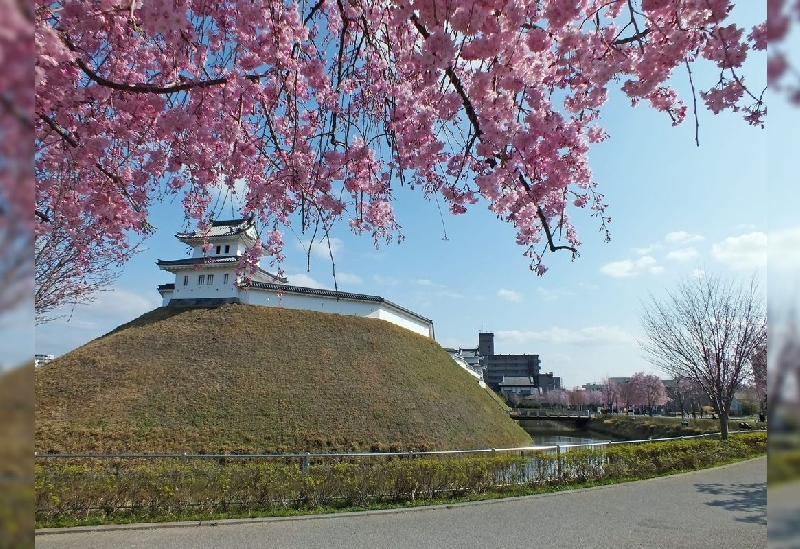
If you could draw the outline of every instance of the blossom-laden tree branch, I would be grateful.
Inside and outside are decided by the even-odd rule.
[[[29,61],[34,55],[33,33],[34,29],[32,12],[27,12],[27,3],[19,3],[12,0],[0,0],[0,14],[3,30],[0,34],[0,251],[0,316],[30,301],[32,290],[33,257],[31,253],[33,238],[31,208],[34,198],[33,172],[34,132],[33,112],[34,108],[33,74]]]
[[[739,71],[751,49],[764,49],[764,23],[749,32],[728,22],[732,6],[729,0],[566,0],[481,2],[329,0],[285,2],[202,2],[195,0],[63,0],[40,5],[36,11],[36,153],[39,172],[37,203],[54,212],[53,196],[62,197],[58,207],[77,215],[79,225],[89,220],[114,245],[132,232],[146,232],[148,205],[166,194],[183,192],[186,219],[207,223],[215,187],[246,183],[243,215],[254,213],[273,236],[270,250],[281,259],[281,231],[288,226],[303,231],[319,226],[327,231],[342,221],[357,233],[370,233],[377,243],[400,237],[400,226],[392,210],[393,190],[401,184],[443,197],[452,213],[463,213],[483,197],[491,211],[517,229],[517,239],[538,275],[545,272],[544,253],[564,249],[576,256],[580,242],[570,215],[586,207],[605,229],[610,219],[586,158],[590,145],[608,137],[598,122],[611,86],[618,85],[634,103],[645,101],[680,124],[688,110],[667,82],[675,68],[704,59],[717,64],[721,77],[700,93],[710,110],[739,109],[751,124],[761,124],[766,108],[758,93],[745,88]],[[55,173],[68,161],[78,174],[65,193]]]
[[[684,280],[661,301],[651,296],[640,314],[645,338],[639,343],[652,363],[673,376],[686,378],[702,389],[719,415],[722,438],[727,438],[727,423],[731,402],[736,392],[751,375],[754,355],[766,342],[766,311],[765,300],[755,280],[746,283],[707,274],[702,277]]]
[[[57,176],[61,181],[57,187],[65,192],[63,196],[51,198],[47,204],[38,204],[36,210],[39,214],[34,247],[34,307],[36,324],[42,324],[68,315],[72,306],[93,302],[99,292],[109,287],[119,275],[124,264],[137,250],[139,246],[132,246],[126,241],[108,242],[103,234],[97,231],[93,217],[78,211],[72,213],[83,223],[78,225],[75,218],[64,218],[67,209],[59,207],[62,201],[71,202],[67,190],[75,185],[76,172],[66,165]],[[70,184],[66,179],[74,179]]]

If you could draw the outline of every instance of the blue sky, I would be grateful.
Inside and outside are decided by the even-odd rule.
[[[604,124],[611,139],[591,149],[591,164],[609,207],[611,242],[605,244],[597,222],[586,212],[573,215],[583,243],[581,257],[573,262],[567,252],[546,255],[549,271],[541,278],[531,272],[523,249],[514,243],[514,230],[478,204],[463,216],[440,215],[437,204],[404,187],[397,190],[395,207],[405,241],[375,248],[369,236],[354,237],[344,225],[332,233],[339,289],[382,296],[434,320],[437,341],[446,347],[476,347],[479,330],[495,332],[495,352],[540,354],[543,371],[553,371],[569,387],[644,370],[658,374],[641,355],[635,340],[640,334],[636,313],[649,292],[659,296],[682,276],[692,276],[697,270],[746,276],[757,272],[766,288],[767,235],[770,231],[770,259],[777,258],[768,283],[788,293],[793,287],[800,228],[790,187],[788,158],[794,151],[792,119],[797,115],[778,101],[771,100],[767,131],[749,127],[738,115],[700,112],[700,148],[695,147],[693,121],[673,129],[668,118],[643,106],[632,109],[624,98],[615,96],[604,113]],[[184,227],[179,201],[155,207],[151,220],[159,229],[125,270],[111,291],[103,292],[94,304],[76,308],[68,321],[62,320],[36,327],[36,352],[61,355],[161,304],[156,285],[173,280],[155,265],[156,260],[184,257],[185,249],[173,236]],[[333,287],[328,249],[312,250],[310,271],[306,271],[305,254],[296,235],[286,234],[287,259],[282,267],[293,284]],[[26,357],[12,336],[0,343],[0,353],[9,365]],[[762,62],[750,67],[749,82],[759,91],[765,79]],[[695,72],[695,84],[714,77],[713,69]],[[24,328],[8,327],[6,333],[30,337]],[[684,74],[677,74],[676,85],[686,86]]]

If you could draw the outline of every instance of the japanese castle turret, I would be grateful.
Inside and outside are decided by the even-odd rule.
[[[197,231],[176,234],[176,238],[193,249],[190,258],[175,260],[158,260],[157,264],[161,269],[174,274],[174,283],[159,285],[158,290],[163,300],[163,306],[184,307],[197,307],[236,303],[289,308],[382,319],[427,337],[434,338],[433,321],[378,296],[296,286],[290,284],[286,278],[260,268],[246,280],[236,273],[242,254],[259,240],[254,217],[244,219],[212,221],[203,232]]]

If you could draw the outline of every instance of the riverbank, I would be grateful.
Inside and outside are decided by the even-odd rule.
[[[641,440],[663,438],[674,438],[684,436],[693,436],[719,432],[719,421],[715,419],[685,419],[685,426],[679,417],[619,415],[602,415],[592,419],[587,423],[585,428],[589,431],[603,435],[614,437],[620,440]],[[748,424],[755,430],[766,429],[766,423],[751,421],[746,418],[734,418],[728,422],[729,431],[739,431],[742,421]]]

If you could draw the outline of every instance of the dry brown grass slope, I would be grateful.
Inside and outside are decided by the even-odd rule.
[[[56,360],[36,372],[36,450],[40,452],[230,452],[245,453],[262,452],[457,449],[518,446],[530,443],[530,437],[501,411],[494,400],[433,341],[383,321],[303,311],[230,304],[216,309],[171,310],[157,309]]]

